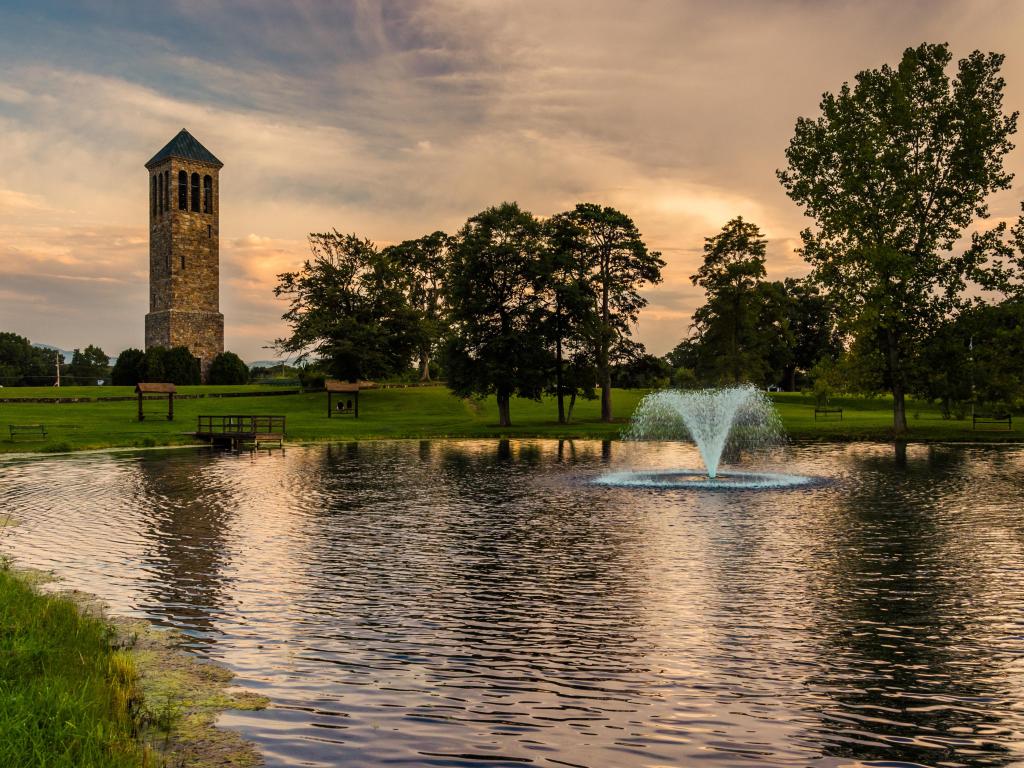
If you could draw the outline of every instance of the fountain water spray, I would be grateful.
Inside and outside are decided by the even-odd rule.
[[[783,437],[781,422],[771,400],[753,384],[733,387],[687,391],[681,390],[663,390],[647,395],[636,409],[626,438],[641,440],[667,440],[690,439],[697,445],[709,478],[716,478],[723,453],[730,455],[743,451],[762,450],[779,444]]]

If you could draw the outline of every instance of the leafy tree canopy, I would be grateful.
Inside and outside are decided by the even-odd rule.
[[[449,387],[460,396],[481,396],[493,393],[497,397],[500,426],[511,426],[510,397],[516,395],[539,399],[551,363],[539,321],[543,311],[543,304],[535,288],[543,273],[543,231],[540,221],[514,203],[504,203],[471,217],[455,237],[446,287],[451,316],[451,327],[445,353]]]
[[[9,332],[0,332],[0,385],[7,386],[38,385],[52,382],[55,377],[55,357],[58,353],[52,350],[46,350],[33,347],[28,338]]]
[[[580,203],[573,210],[557,215],[551,247],[563,254],[563,260],[571,269],[588,275],[596,319],[590,339],[601,389],[603,421],[612,421],[611,385],[612,367],[616,359],[616,347],[629,339],[640,310],[648,303],[639,291],[644,285],[660,283],[664,262],[658,252],[648,250],[637,227],[627,215],[613,208],[590,203]]]
[[[420,343],[417,351],[420,379],[427,382],[430,378],[430,362],[444,333],[446,314],[444,280],[448,267],[451,238],[443,232],[437,231],[420,238],[403,242],[385,249],[383,255],[397,275],[400,289],[419,323]]]
[[[65,371],[66,377],[75,384],[88,385],[95,385],[97,381],[106,379],[110,370],[108,355],[100,348],[90,344],[84,350],[74,349],[72,360]]]
[[[300,270],[279,275],[275,295],[289,299],[289,307],[283,316],[291,328],[291,335],[275,342],[280,350],[299,354],[300,362],[312,354],[323,361],[331,375],[346,380],[385,377],[403,372],[426,341],[421,315],[409,304],[405,292],[405,279],[400,270],[369,241],[353,234],[345,235],[335,230],[329,233],[311,234],[309,238],[313,257],[305,262]]]
[[[957,240],[976,217],[987,217],[986,196],[1010,185],[1011,175],[1004,170],[1004,158],[1013,146],[1009,139],[1016,129],[1017,113],[1003,113],[1002,54],[974,52],[957,63],[955,77],[946,72],[953,59],[947,45],[925,44],[906,50],[897,68],[885,66],[857,74],[854,85],[845,82],[838,92],[823,95],[818,118],[799,118],[786,154],[788,166],[777,175],[787,192],[815,220],[816,228],[803,231],[803,256],[813,266],[813,277],[833,298],[845,327],[864,343],[875,345],[883,359],[885,381],[894,398],[894,430],[906,432],[905,399],[911,362],[926,332],[963,305],[967,279],[978,279],[993,268],[992,254],[984,239],[960,254],[953,252]]]
[[[717,235],[705,239],[703,263],[690,281],[706,290],[706,302],[693,314],[693,328],[699,341],[697,368],[709,383],[739,383],[745,380],[759,382],[766,377],[769,356],[779,344],[779,338],[789,333],[784,308],[784,298],[775,285],[765,283],[765,267],[766,241],[756,225],[738,217],[726,223]]]

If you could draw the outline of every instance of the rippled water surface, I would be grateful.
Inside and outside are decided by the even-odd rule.
[[[0,461],[0,505],[21,523],[3,543],[22,564],[55,569],[69,585],[106,596],[115,612],[141,615],[188,632],[197,652],[233,667],[242,686],[268,695],[274,704],[264,712],[226,714],[221,722],[259,743],[270,766],[692,766],[1015,765],[1024,759],[1024,447],[795,446],[752,467],[827,479],[795,490],[733,491],[610,487],[590,482],[604,473],[636,467],[666,469],[696,465],[692,448],[670,444],[433,441],[357,444],[238,456],[179,451]]]

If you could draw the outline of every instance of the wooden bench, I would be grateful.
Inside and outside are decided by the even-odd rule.
[[[979,414],[975,413],[972,417],[972,428],[976,430],[979,424],[1005,425],[1007,431],[1012,430],[1012,414]]]
[[[280,448],[283,448],[283,435],[280,433],[270,433],[266,434],[258,434],[254,435],[253,444],[257,450],[262,446],[271,445],[275,445]]]
[[[17,425],[9,424],[10,441],[14,441],[17,435],[29,435],[34,436],[38,435],[39,439],[45,439],[47,436],[47,431],[44,424],[37,424]]]
[[[814,418],[816,422],[820,418],[826,420],[838,416],[839,421],[843,419],[843,411],[842,407],[824,406],[816,406],[814,410]]]

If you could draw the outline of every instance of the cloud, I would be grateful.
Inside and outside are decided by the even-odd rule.
[[[387,244],[441,228],[452,232],[481,208],[510,199],[545,217],[585,200],[615,206],[628,213],[667,263],[664,284],[644,291],[649,301],[637,335],[659,354],[675,346],[702,296],[688,279],[699,263],[703,241],[736,214],[758,223],[769,239],[769,278],[807,272],[795,249],[805,220],[774,178],[797,116],[814,114],[822,91],[835,89],[861,69],[895,61],[906,45],[949,38],[957,56],[975,48],[1014,51],[1024,8],[1003,4],[840,2],[814,5],[803,2],[698,4],[659,0],[629,6],[597,0],[480,5],[445,0],[330,4],[302,0],[252,5],[240,14],[236,3],[180,1],[136,13],[74,3],[30,14],[0,9],[0,61],[6,70],[0,96],[0,277],[41,300],[5,303],[0,322],[31,330],[30,337],[66,346],[96,342],[116,350],[141,337],[148,271],[146,160],[184,125],[226,163],[221,176],[222,298],[228,345],[250,358],[267,356],[261,346],[281,333],[281,304],[271,293],[276,275],[302,263],[307,232],[339,228]],[[1011,57],[1006,66],[1008,109],[1024,104],[1024,63]],[[1016,216],[1019,194],[995,196],[994,215]],[[1010,155],[1010,169],[1023,170],[1020,150]]]
[[[0,210],[9,213],[42,212],[50,210],[40,196],[29,194],[15,190],[0,189]]]

